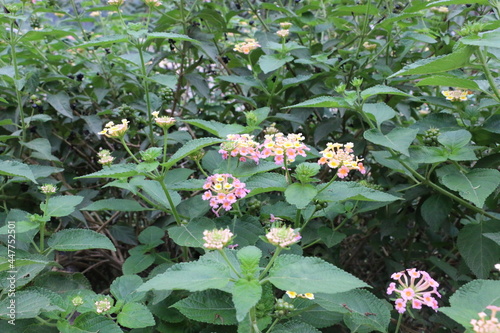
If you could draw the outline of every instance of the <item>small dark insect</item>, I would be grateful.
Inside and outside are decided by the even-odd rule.
[[[217,319],[218,319],[220,320],[222,325],[224,324],[224,320],[223,317],[218,314],[215,314],[214,322],[214,324]]]
[[[367,316],[376,316],[376,314],[375,313],[365,312],[364,315]]]
[[[346,305],[348,304],[342,304],[342,306],[350,312],[354,312]]]

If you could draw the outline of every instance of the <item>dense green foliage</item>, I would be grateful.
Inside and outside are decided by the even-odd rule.
[[[496,0],[380,1],[362,0],[211,0],[112,0],[106,1],[44,0],[40,1],[3,1],[4,13],[0,14],[0,192],[0,332],[85,332],[222,332],[474,332],[473,323],[500,301],[500,227],[500,2]],[[413,276],[409,285],[396,272]],[[403,296],[411,288],[415,296]]]

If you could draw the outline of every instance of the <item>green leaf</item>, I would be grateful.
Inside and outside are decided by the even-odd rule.
[[[123,274],[129,275],[136,274],[141,272],[145,270],[153,264],[155,260],[155,256],[151,254],[144,254],[141,253],[137,254],[133,254],[128,257],[125,261],[122,267]]]
[[[396,95],[409,97],[413,97],[410,95],[398,89],[391,87],[383,85],[376,85],[376,86],[366,89],[361,92],[361,97],[365,100],[372,96],[377,95],[383,94]]]
[[[498,232],[496,233],[485,233],[482,235],[492,240],[499,245],[500,245],[500,233]],[[16,264],[17,266],[17,262],[16,260]]]
[[[237,324],[235,309],[231,299],[231,294],[226,293],[218,290],[207,290],[205,291],[195,293],[180,301],[174,304],[173,307],[179,310],[182,314],[190,319],[201,322],[219,325],[233,325]]]
[[[36,41],[43,40],[46,38],[51,38],[51,39],[55,38],[57,39],[67,37],[69,36],[76,37],[78,36],[74,33],[68,30],[54,30],[50,28],[45,28],[41,30],[33,30],[26,32],[23,36],[22,34],[21,38],[18,40],[27,42],[28,41]]]
[[[434,194],[425,200],[420,209],[420,214],[430,227],[432,231],[436,232],[442,224],[448,217],[453,207],[453,201],[448,197],[441,194]]]
[[[248,189],[251,191],[247,196],[248,197],[262,193],[278,191],[280,192],[284,192],[288,185],[285,176],[277,173],[265,173],[261,174],[257,174],[251,177],[245,181],[246,187]]]
[[[148,79],[159,84],[167,87],[171,89],[175,89],[176,87],[177,82],[177,78],[175,75],[157,74],[150,77]]]
[[[80,210],[95,211],[109,210],[116,211],[123,211],[127,212],[148,210],[148,208],[140,205],[137,201],[126,199],[116,199],[105,199],[96,201],[85,207]]]
[[[97,46],[103,47],[111,45],[116,43],[120,43],[127,42],[128,40],[128,36],[124,35],[110,35],[112,36],[107,35],[109,36],[104,36],[98,37],[88,42],[73,46],[74,49],[79,48],[85,48]]]
[[[463,147],[467,145],[470,141],[472,137],[471,133],[466,130],[460,129],[462,130],[451,131],[445,132],[440,134],[437,139],[439,143],[440,143],[451,150]]]
[[[50,94],[47,96],[47,101],[56,111],[62,115],[71,119],[73,119],[73,116],[70,105],[70,98],[69,96],[66,92],[62,91],[57,94],[54,95]]]
[[[423,79],[417,82],[415,86],[425,86],[429,85],[436,86],[444,86],[448,87],[451,86],[457,88],[476,90],[480,90],[480,89],[477,83],[471,80],[457,77],[456,76],[442,75],[434,75],[436,76],[431,76]]]
[[[38,159],[51,161],[55,161],[59,162],[59,159],[53,155],[52,155],[51,151],[52,149],[49,140],[42,138],[38,138],[28,142],[20,144],[32,150],[31,156]]]
[[[262,256],[262,251],[258,248],[254,246],[247,246],[240,249],[237,253],[237,257],[240,262],[241,270],[244,276],[248,276],[252,277],[258,272],[259,268],[259,263]]]
[[[352,332],[373,332],[371,331],[387,332],[391,317],[390,312],[385,301],[379,299],[366,290],[352,290],[350,291],[331,295],[323,294],[319,294],[315,295],[315,301],[324,308],[331,311],[343,313],[345,322]]]
[[[307,74],[309,75],[297,75],[296,77],[288,78],[284,79],[282,82],[282,89],[286,89],[290,87],[295,87],[300,84],[306,82],[315,76],[311,74]]]
[[[124,275],[119,277],[114,280],[110,287],[110,291],[111,293],[117,301],[130,302],[137,302],[143,299],[146,294],[145,292],[136,292],[136,289],[141,286],[143,282],[142,278],[136,275]]]
[[[116,249],[112,242],[104,235],[88,229],[64,229],[52,235],[48,240],[48,245],[55,250],[62,251],[74,251],[99,248],[102,249],[107,249],[112,251],[116,251]]]
[[[458,236],[457,245],[460,253],[471,270],[479,278],[487,278],[491,269],[497,262],[500,257],[500,246],[492,240],[482,235],[485,233],[494,233],[500,231],[500,223],[497,221],[488,221],[476,224],[468,224],[459,232]]]
[[[138,175],[135,164],[116,164],[108,167],[105,167],[101,170],[84,176],[76,177],[76,179],[87,178],[115,178],[130,177]]]
[[[380,103],[374,103],[376,104],[367,103],[363,105],[363,111],[368,114],[373,116],[375,119],[378,126],[380,126],[384,121],[392,119],[393,117],[397,115],[397,113],[390,107],[386,104],[382,102]]]
[[[161,206],[168,209],[172,209],[169,201],[166,195],[164,190],[161,185],[158,181],[148,180],[143,180],[133,183],[140,188],[152,199]],[[181,197],[178,193],[174,191],[168,190],[168,192],[172,200],[174,207],[178,205],[181,201]]]
[[[71,214],[75,211],[75,207],[82,202],[84,198],[81,196],[73,196],[67,195],[69,196],[57,196],[51,197],[48,201],[48,205],[45,205],[45,203],[40,203],[40,209],[44,211],[47,216],[57,217],[61,217],[66,216]]]
[[[117,317],[117,322],[122,326],[129,328],[142,328],[155,325],[155,321],[149,309],[145,305],[138,303],[132,302],[124,305]]]
[[[167,170],[169,169],[179,161],[191,154],[205,147],[212,145],[221,143],[225,141],[225,140],[214,138],[201,138],[195,139],[190,141],[186,143],[173,155],[171,157],[166,163],[162,164]]]
[[[500,280],[473,280],[460,288],[449,298],[450,307],[443,307],[438,310],[443,313],[471,331],[472,331],[471,319],[479,319],[478,313],[483,312],[487,312],[486,307],[490,305],[496,306],[500,306]]]
[[[344,98],[339,97],[325,96],[321,96],[319,97],[313,98],[305,101],[301,103],[290,106],[284,107],[281,109],[294,108],[302,108],[315,107],[338,108],[347,108],[351,106],[346,102]]]
[[[317,195],[318,191],[313,185],[309,184],[293,183],[287,187],[284,194],[287,202],[291,204],[296,206],[298,209],[302,209],[306,207],[314,198]]]
[[[469,46],[464,47],[460,47],[452,53],[447,55],[439,56],[420,60],[412,64],[406,66],[401,70],[387,77],[391,78],[402,75],[425,74],[429,74],[449,71],[455,69],[466,67],[469,62],[470,56],[474,53],[474,48]]]
[[[88,312],[77,316],[74,322],[73,326],[88,332],[116,333],[123,333],[123,331],[112,319],[92,312]]]
[[[368,188],[356,182],[335,181],[319,194],[316,199],[323,201],[338,202],[348,200],[370,201],[389,202],[402,199],[390,194]],[[325,185],[320,185],[317,190],[321,190]]]
[[[243,320],[253,306],[256,305],[261,298],[262,294],[262,287],[257,279],[248,280],[245,278],[240,278],[235,284],[233,288],[232,298],[236,311],[236,317],[239,322]]]
[[[174,33],[160,32],[152,32],[147,34],[147,39],[160,38],[167,39],[171,39],[177,41],[188,41],[192,43],[199,44],[199,41],[196,40],[191,38],[186,35]]]
[[[212,230],[216,227],[214,223],[211,219],[204,217],[199,217],[201,218],[194,219],[187,224],[183,224],[179,226],[175,226],[168,229],[168,233],[170,237],[177,245],[182,246],[203,248],[204,241],[203,238],[203,232],[206,230]]]
[[[316,293],[318,292],[332,294],[347,291],[356,288],[368,287],[367,284],[348,273],[318,258],[312,257],[304,257],[296,255],[280,255],[276,260],[274,265],[269,272],[269,281],[278,288],[284,290],[290,290],[299,293]]]
[[[318,235],[320,238],[328,248],[330,248],[340,243],[346,236],[345,234],[332,230],[331,228],[326,226],[323,226],[318,229]]]
[[[500,171],[492,169],[473,169],[466,173],[457,170],[454,172],[446,174],[440,177],[440,182],[451,190],[458,191],[461,197],[472,202],[478,207],[482,207],[486,199],[500,184]]]
[[[445,148],[441,147],[414,146],[409,149],[410,154],[410,158],[413,162],[418,163],[430,164],[442,162],[446,161],[448,158],[448,153]]]
[[[500,134],[500,114],[496,114],[487,119],[483,125],[483,129],[490,132]]]
[[[200,119],[195,119],[191,120],[184,120],[184,122],[198,127],[203,129],[212,134],[224,139],[226,139],[227,135],[232,134],[237,134],[242,133],[246,130],[245,127],[237,124],[224,124],[213,120],[211,121],[207,121]]]
[[[460,39],[461,44],[470,45],[487,47],[500,48],[500,32],[497,28],[497,30],[493,31],[479,33],[478,35],[472,35]]]
[[[264,73],[266,74],[280,68],[286,64],[294,59],[293,57],[289,56],[282,57],[282,56],[278,54],[275,54],[271,55],[264,55],[260,57],[258,63]]]
[[[229,282],[231,277],[229,269],[227,266],[211,260],[203,259],[187,263],[182,263],[174,265],[165,272],[154,277],[136,290],[141,291],[147,291],[152,289],[159,290],[170,290],[183,289],[191,291],[199,291],[207,289],[220,289],[226,287]]]
[[[152,245],[156,246],[156,244],[161,243],[163,243],[162,237],[163,238],[165,234],[164,230],[156,226],[150,226],[145,229],[139,234],[138,239],[142,244]]]
[[[254,78],[253,76],[245,76],[231,75],[227,76],[221,75],[222,76],[217,76],[218,79],[227,82],[244,85],[246,86],[259,88],[262,89],[262,83]]]
[[[29,166],[23,163],[11,160],[4,160],[0,162],[0,175],[11,176],[17,176],[25,178],[37,184],[37,181],[36,181],[32,171]]]
[[[364,138],[371,142],[385,147],[390,148],[403,154],[409,156],[408,148],[416,137],[418,130],[409,128],[396,127],[392,131],[385,135],[376,129],[372,129],[364,132]]]
[[[15,301],[15,319],[19,320],[20,319],[34,318],[40,314],[41,312],[54,310],[59,308],[50,305],[50,299],[46,296],[38,292],[34,291],[16,291],[15,298],[5,297],[0,303],[0,318],[7,320],[12,319],[9,317],[10,309],[8,308],[11,304],[10,302],[13,298]]]
[[[276,325],[274,329],[271,331],[274,333],[292,333],[290,332],[297,333],[318,333],[322,332],[318,330],[315,327],[303,322],[297,321],[291,320],[293,321],[284,322],[286,323]]]

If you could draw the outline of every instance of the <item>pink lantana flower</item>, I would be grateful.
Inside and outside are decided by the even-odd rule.
[[[318,161],[319,165],[327,164],[330,168],[334,169],[338,169],[337,176],[342,179],[346,177],[351,170],[357,170],[363,174],[365,174],[366,170],[362,162],[361,163],[362,159],[360,159],[353,154],[353,143],[339,144],[341,143],[331,143],[329,142],[326,149],[320,152],[322,156]]]
[[[300,134],[289,134],[286,136],[282,133],[276,133],[265,135],[265,140],[261,147],[261,158],[266,158],[272,156],[274,157],[275,164],[279,165],[284,164],[285,160],[290,163],[294,162],[297,156],[307,157],[306,151],[310,149],[303,143],[304,137]]]
[[[204,189],[206,190],[202,196],[202,200],[209,200],[213,211],[217,216],[221,208],[227,211],[231,209],[233,204],[239,199],[243,198],[251,191],[247,189],[245,184],[230,174],[215,174],[208,177],[203,186]]]
[[[438,307],[438,303],[434,296],[441,297],[437,289],[439,287],[439,283],[432,279],[428,273],[424,271],[418,271],[414,268],[407,270],[395,273],[391,275],[392,279],[397,281],[397,286],[395,282],[391,282],[387,290],[388,295],[395,293],[400,295],[395,302],[395,308],[400,313],[404,313],[408,304],[409,303],[413,309],[421,309],[423,304],[437,311]]]

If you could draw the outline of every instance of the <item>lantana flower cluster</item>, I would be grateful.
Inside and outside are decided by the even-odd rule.
[[[232,208],[232,204],[236,202],[237,200],[245,197],[251,190],[246,189],[246,184],[229,174],[215,174],[208,177],[203,186],[206,191],[204,193],[202,197],[203,200],[210,200],[210,205],[214,213],[218,214],[219,209],[224,208],[227,212]]]
[[[387,294],[390,295],[395,292],[400,297],[395,300],[395,308],[400,313],[404,313],[406,310],[407,304],[410,303],[413,309],[421,309],[423,304],[437,311],[438,307],[437,301],[433,295],[441,297],[437,289],[439,287],[439,283],[432,279],[428,273],[424,271],[418,271],[414,268],[392,274],[391,279],[398,281],[398,286],[395,282],[391,282],[387,290]]]
[[[453,101],[467,101],[468,99],[468,95],[471,95],[471,92],[467,90],[445,90],[447,91],[442,91],[442,93],[446,98],[448,100]]]
[[[306,151],[310,149],[303,143],[304,137],[300,134],[289,134],[286,136],[282,133],[265,135],[265,140],[262,145],[261,158],[266,158],[270,156],[274,157],[275,164],[279,165],[283,164],[286,156],[287,162],[294,162],[297,155],[306,157]]]
[[[109,311],[111,308],[111,303],[110,299],[106,297],[102,300],[97,301],[95,302],[96,310],[97,313],[103,313]]]
[[[479,333],[500,333],[500,324],[498,318],[496,318],[496,313],[500,311],[500,307],[491,305],[486,307],[486,309],[491,310],[491,315],[489,319],[487,319],[487,314],[483,312],[477,313],[480,318],[479,320],[473,319],[469,322],[473,325],[474,332]]]
[[[248,54],[253,50],[259,48],[261,45],[257,43],[256,39],[248,38],[243,42],[235,44],[234,48],[233,50],[241,53]]]
[[[302,298],[306,298],[312,300],[315,298],[313,293],[309,293],[299,294],[293,291],[286,291],[286,295],[287,294],[289,298],[293,299],[297,297]]]
[[[98,134],[104,135],[111,138],[122,138],[125,134],[128,129],[129,120],[123,119],[121,124],[117,124],[115,125],[112,121],[107,123],[104,129]]]
[[[152,114],[155,118],[154,120],[158,126],[165,130],[169,129],[170,127],[174,125],[176,121],[175,118],[166,116],[159,116],[159,111],[154,111],[156,112],[152,112]]]
[[[358,170],[363,174],[367,173],[362,162],[361,164],[362,159],[357,158],[353,153],[353,143],[349,142],[345,144],[337,143],[333,143],[329,142],[326,149],[320,152],[322,155],[318,162],[321,165],[326,164],[333,169],[338,168],[337,174],[339,178],[344,178],[348,175],[350,170]]]
[[[300,234],[297,229],[294,229],[290,227],[284,226],[278,227],[272,227],[266,235],[267,240],[273,245],[283,248],[285,248],[298,242],[302,238]]]
[[[230,244],[234,235],[230,230],[226,228],[227,229],[214,229],[210,231],[206,229],[203,233],[204,236],[203,239],[205,242],[203,246],[207,249],[212,250],[217,250],[221,249],[227,245]]]
[[[223,159],[227,159],[230,154],[233,157],[238,157],[241,162],[245,162],[247,157],[251,158],[254,161],[258,164],[260,156],[259,144],[253,140],[254,136],[253,135],[245,134],[240,135],[238,134],[230,134],[226,136],[228,141],[221,144],[221,148],[219,152],[222,156]]]
[[[114,159],[114,157],[112,156],[110,151],[106,149],[103,149],[97,154],[99,158],[98,163],[104,166],[109,166],[113,163]]]

